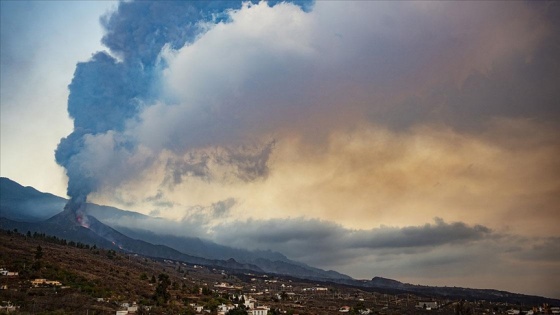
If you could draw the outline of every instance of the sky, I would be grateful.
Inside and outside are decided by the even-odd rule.
[[[415,284],[491,288],[560,298],[560,200],[560,106],[560,5],[556,2],[387,2],[369,1],[225,2],[47,2],[1,1],[1,176],[65,197],[110,205],[170,220],[164,226],[149,221],[125,223],[164,233],[203,237],[225,245],[242,248],[277,250],[295,260],[363,279],[381,276]]]

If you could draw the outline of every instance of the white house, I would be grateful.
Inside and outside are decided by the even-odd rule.
[[[267,315],[269,308],[264,306],[259,306],[255,308],[248,311],[248,315]]]
[[[248,296],[243,295],[244,303],[245,307],[249,309],[253,309],[254,308],[257,301],[251,297],[246,297]]]
[[[5,276],[18,276],[18,272],[8,271],[8,270],[4,268],[0,268],[0,275]]]
[[[189,305],[196,311],[194,312],[201,313],[203,310],[203,306],[197,305],[193,303]]]
[[[339,312],[344,313],[346,313],[350,311],[350,307],[348,306],[342,306],[339,310]]]
[[[136,313],[138,310],[138,305],[134,304],[134,305],[128,307],[127,310],[130,313]]]
[[[218,306],[218,312],[223,312],[225,313],[229,311],[230,310],[234,309],[234,305],[230,304],[226,305],[222,303],[222,304]]]

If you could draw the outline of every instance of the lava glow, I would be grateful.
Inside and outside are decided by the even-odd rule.
[[[87,218],[87,216],[85,215],[80,211],[76,213],[76,221],[83,227],[88,229],[90,228],[89,221]]]

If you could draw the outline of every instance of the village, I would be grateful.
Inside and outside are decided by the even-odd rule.
[[[79,244],[62,245],[44,236],[30,237],[20,234],[2,232],[0,263],[0,313],[29,314],[107,314],[123,315],[136,314],[241,315],[316,315],[421,314],[560,314],[560,307],[545,305],[525,305],[491,301],[450,299],[387,291],[361,288],[326,282],[307,280],[272,274],[245,272],[192,264],[173,260],[151,258],[129,253],[100,249]]]
[[[410,294],[400,294],[394,295],[375,292],[370,292],[338,285],[328,285],[299,280],[295,280],[269,275],[257,275],[248,273],[240,275],[230,275],[226,271],[178,262],[167,260],[163,262],[168,272],[172,270],[182,275],[183,284],[189,283],[196,291],[188,290],[188,294],[184,295],[185,290],[180,289],[173,283],[169,289],[169,294],[182,298],[174,300],[174,309],[185,309],[184,314],[208,314],[217,315],[238,314],[234,310],[243,310],[248,315],[289,314],[358,314],[362,315],[375,314],[537,314],[560,314],[560,308],[544,306],[523,306],[483,301],[457,301],[420,297]],[[97,297],[94,302],[101,304],[116,305],[115,315],[150,314],[156,305],[133,300]],[[56,280],[37,278],[28,282],[30,292],[62,292],[73,289]],[[2,278],[2,290],[9,290],[8,283],[22,285],[18,280],[18,272],[0,268],[0,274]],[[10,301],[1,301],[0,313],[14,313],[21,308]],[[221,278],[222,281],[213,281]]]

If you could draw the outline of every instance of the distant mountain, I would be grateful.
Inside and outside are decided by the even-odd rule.
[[[47,193],[40,192],[32,187],[24,187],[8,178],[0,177],[0,216],[13,220],[28,222],[37,222],[45,220],[61,212],[67,201],[66,199]]]
[[[90,228],[105,240],[113,241],[127,250],[146,255],[165,258],[178,257],[177,253],[188,256],[182,260],[202,264],[219,264],[218,261],[233,261],[250,270],[262,272],[289,275],[309,279],[327,280],[332,279],[353,279],[349,276],[333,271],[327,271],[290,260],[280,253],[271,251],[252,251],[228,247],[195,237],[190,237],[158,234],[138,227],[138,224],[125,225],[131,222],[143,222],[145,226],[171,224],[171,222],[161,218],[155,218],[131,211],[88,203],[85,211],[90,219]],[[96,239],[79,225],[71,226],[67,222],[72,214],[61,212],[67,200],[53,195],[40,192],[31,187],[24,187],[7,178],[0,178],[0,216],[13,221],[34,222],[39,224],[31,228],[22,223],[11,222],[10,226],[19,226],[22,231],[31,230],[85,243],[94,244]],[[103,245],[97,239],[97,245],[107,247],[106,241]],[[204,259],[195,262],[195,258]],[[150,246],[158,246],[158,250]],[[168,252],[171,248],[174,252]]]
[[[545,303],[553,305],[560,305],[560,300],[542,297],[514,293],[490,289],[479,289],[456,287],[443,287],[416,285],[405,283],[390,279],[379,277],[375,277],[370,281],[361,281],[360,286],[373,288],[384,289],[397,293],[402,292],[412,293],[420,296],[437,297],[452,299],[483,300],[498,302],[504,302],[520,304],[537,305]]]
[[[87,208],[89,228],[84,227],[77,223],[74,212],[62,211],[67,199],[40,192],[31,187],[24,187],[6,178],[0,178],[0,228],[9,230],[16,229],[23,233],[28,231],[48,234],[71,241],[80,242],[105,248],[126,251],[156,258],[169,259],[241,272],[269,273],[316,281],[326,285],[333,283],[393,294],[410,293],[428,297],[440,297],[452,299],[484,300],[536,305],[546,303],[553,305],[560,305],[560,300],[487,289],[477,289],[454,287],[436,287],[407,284],[395,280],[379,277],[368,280],[357,280],[334,271],[326,271],[290,260],[280,253],[269,251],[250,251],[222,246],[209,241],[191,237],[183,237],[157,234],[149,231],[119,226],[112,227],[104,222],[116,222],[130,220],[166,220],[153,218],[131,211],[126,211],[111,207],[88,204]]]
[[[380,287],[396,289],[403,289],[405,288],[405,284],[396,280],[380,277],[374,277],[370,282],[369,280],[369,285],[376,287]]]

